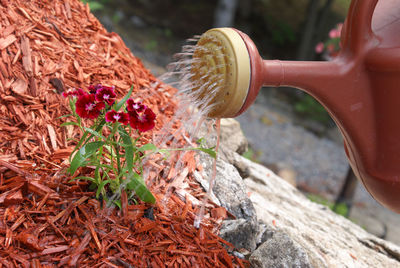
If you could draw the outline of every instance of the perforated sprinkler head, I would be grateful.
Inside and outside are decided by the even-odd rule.
[[[219,118],[233,117],[237,116],[244,104],[247,97],[250,86],[251,78],[251,66],[249,54],[245,43],[237,30],[230,28],[216,28],[208,31],[202,35],[197,43],[197,47],[193,55],[193,63],[191,68],[192,78],[194,85],[192,90],[197,100],[206,102],[205,104],[208,108],[208,116]]]

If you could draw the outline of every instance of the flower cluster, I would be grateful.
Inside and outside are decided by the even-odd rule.
[[[127,112],[123,111],[116,111],[113,106],[115,104],[116,98],[115,88],[98,84],[88,86],[89,94],[80,88],[71,90],[62,93],[65,98],[71,96],[77,98],[75,106],[76,106],[76,113],[80,118],[94,119],[98,118],[101,113],[105,112],[105,121],[113,123],[118,122],[124,125],[129,125],[134,129],[136,129],[141,132],[145,132],[154,128],[156,116],[150,108],[140,102],[136,102],[130,98],[126,101],[126,108]]]
[[[316,53],[319,54],[323,53],[325,50],[330,58],[331,58],[337,55],[340,49],[340,39],[343,23],[338,23],[335,28],[331,29],[329,33],[329,40],[324,43],[325,42],[320,42],[316,45],[315,50]]]
[[[121,208],[122,194],[129,200],[134,200],[138,198],[145,202],[155,203],[156,199],[146,185],[144,176],[145,160],[151,154],[165,153],[169,151],[196,150],[204,152],[216,159],[216,152],[211,148],[206,148],[202,145],[197,148],[185,148],[159,149],[154,144],[148,143],[143,144],[142,133],[154,128],[156,116],[154,112],[140,101],[131,98],[133,86],[122,100],[117,101],[114,87],[109,87],[100,84],[89,86],[88,91],[81,89],[73,89],[63,93],[63,97],[69,97],[69,104],[73,113],[62,117],[74,117],[75,122],[65,122],[60,126],[67,126],[76,125],[83,132],[69,158],[70,165],[66,172],[73,176],[80,167],[93,167],[94,169],[86,170],[71,180],[85,180],[91,182],[90,189],[95,189],[96,198],[101,198],[109,204],[114,204]],[[83,122],[83,118],[92,119],[92,125],[89,129]],[[138,130],[132,134],[132,129]]]

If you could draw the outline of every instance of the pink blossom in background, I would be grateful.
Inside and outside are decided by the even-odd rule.
[[[321,42],[319,42],[316,46],[315,48],[315,52],[318,54],[322,53],[324,49],[324,44]]]
[[[336,29],[332,29],[331,31],[330,29],[329,36],[329,37],[333,39],[333,38],[337,38],[340,37],[340,31],[339,31]]]

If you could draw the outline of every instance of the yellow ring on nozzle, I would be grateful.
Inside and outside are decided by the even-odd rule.
[[[200,101],[211,94],[215,94],[206,106],[213,106],[208,114],[209,117],[222,118],[235,117],[243,105],[246,99],[250,85],[251,71],[249,54],[246,46],[240,35],[233,28],[214,28],[206,32],[202,35],[197,43],[197,47],[193,55],[193,62],[191,70],[193,76],[192,80],[198,86],[194,86],[193,90]]]

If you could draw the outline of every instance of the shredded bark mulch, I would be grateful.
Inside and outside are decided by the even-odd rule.
[[[71,88],[86,87],[91,84],[115,85],[119,99],[127,93],[132,84],[134,98],[144,101],[157,115],[156,129],[144,136],[141,142],[151,142],[164,123],[173,116],[177,102],[174,98],[175,89],[158,81],[129,50],[117,34],[107,32],[86,6],[77,0],[58,1],[44,0],[23,1],[19,0],[0,0],[0,213],[0,265],[7,267],[48,267],[52,266],[105,267],[244,267],[248,263],[228,254],[227,250],[234,247],[216,235],[220,222],[228,214],[214,204],[208,204],[208,215],[199,229],[192,227],[198,207],[189,200],[201,200],[205,193],[198,183],[192,178],[192,171],[202,168],[195,162],[194,153],[188,153],[181,157],[183,172],[164,166],[162,161],[152,160],[152,189],[156,195],[157,201],[156,205],[127,203],[126,196],[121,196],[122,210],[107,208],[104,202],[94,199],[94,192],[90,191],[86,181],[72,181],[65,173],[69,156],[75,145],[74,140],[83,134],[73,127],[61,128],[60,124],[67,120],[61,116],[70,113],[67,101],[61,96],[62,92]],[[171,190],[177,176],[189,186],[187,196],[177,195]]]

